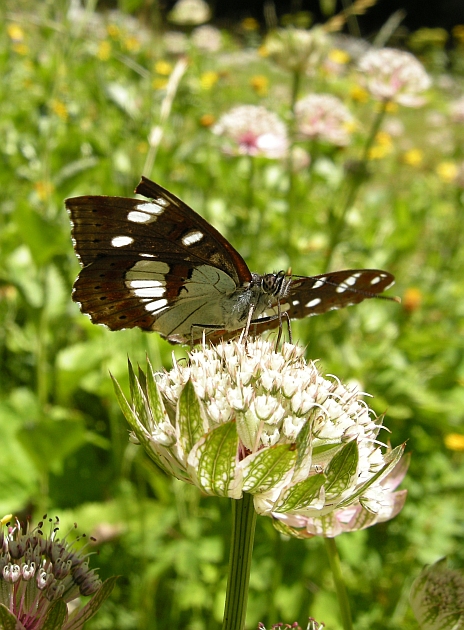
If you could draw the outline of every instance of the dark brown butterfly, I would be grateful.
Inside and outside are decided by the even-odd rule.
[[[151,200],[102,196],[85,196],[67,199],[66,206],[71,216],[73,243],[83,268],[74,285],[73,298],[94,323],[104,324],[112,330],[137,327],[147,331],[156,331],[171,342],[193,344],[201,341],[204,332],[213,342],[234,337],[250,325],[250,333],[256,334],[281,326],[282,315],[289,319],[299,319],[357,303],[381,293],[393,283],[394,279],[390,273],[378,270],[344,270],[312,277],[290,276],[283,272],[261,275],[251,272],[242,257],[218,231],[177,197],[157,184],[143,177],[135,192]]]

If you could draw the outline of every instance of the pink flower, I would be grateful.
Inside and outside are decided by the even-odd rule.
[[[390,48],[375,49],[368,52],[359,60],[358,68],[362,76],[362,82],[375,99],[383,101],[393,101],[408,107],[418,107],[424,103],[424,99],[417,95],[430,87],[431,80],[421,63],[410,53]]]
[[[345,106],[337,97],[327,94],[310,94],[296,103],[296,111],[297,127],[299,132],[304,138],[315,139],[331,143],[340,146],[344,146],[348,144],[350,139],[350,134],[354,125],[354,121],[351,114]]]
[[[288,142],[286,127],[277,115],[261,106],[244,105],[235,107],[221,117],[212,130],[216,135],[225,137],[224,152],[239,155],[261,156],[269,158],[283,158],[287,154]]]

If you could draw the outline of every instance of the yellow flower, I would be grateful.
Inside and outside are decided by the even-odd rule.
[[[24,32],[22,28],[18,25],[16,24],[9,24],[7,28],[7,33],[9,37],[13,42],[18,43],[23,41],[24,39]]]
[[[109,59],[111,55],[111,44],[107,41],[102,41],[99,45],[97,52],[97,56],[101,61],[105,61]]]
[[[445,445],[449,450],[458,451],[464,451],[464,435],[455,433],[451,433],[446,435],[444,439]]]
[[[250,85],[256,92],[260,96],[266,96],[268,91],[269,80],[266,76],[262,75],[255,75],[250,80]]]
[[[362,103],[366,103],[369,99],[369,95],[367,91],[363,88],[357,85],[353,86],[350,90],[350,95],[351,99],[357,102]]]
[[[445,161],[438,164],[436,168],[437,174],[441,180],[447,183],[450,183],[454,181],[458,173],[457,165],[453,162],[449,161]]]
[[[137,52],[140,50],[141,46],[139,39],[134,36],[130,36],[125,39],[123,44],[125,49],[130,52]]]
[[[264,45],[263,45],[258,48],[258,55],[264,58],[269,56],[269,52],[266,46]]]
[[[211,89],[215,85],[219,78],[219,74],[217,72],[209,71],[202,74],[200,78],[200,82],[202,89],[207,90]]]
[[[121,32],[119,27],[115,24],[109,24],[107,27],[107,32],[109,36],[113,39],[118,39],[120,36]]]
[[[392,140],[391,135],[384,131],[380,131],[376,134],[375,139],[376,141],[379,145],[387,147],[391,147],[392,145]]]
[[[155,67],[155,71],[159,74],[164,76],[168,76],[171,74],[172,70],[172,64],[166,61],[162,60],[156,62]]]
[[[244,31],[255,31],[259,29],[259,24],[257,20],[252,17],[248,17],[248,18],[243,19],[241,25]]]
[[[347,64],[350,60],[350,55],[346,51],[339,49],[332,49],[328,55],[329,60],[334,63],[342,65]]]
[[[201,116],[200,121],[201,126],[206,127],[211,127],[215,122],[215,118],[213,115],[209,114],[205,114]]]
[[[41,201],[46,201],[54,190],[54,187],[52,183],[48,181],[39,181],[34,184],[35,190],[38,196]]]
[[[422,303],[422,293],[419,288],[413,287],[409,287],[405,292],[402,298],[402,307],[406,312],[411,313],[419,309]]]
[[[54,98],[51,102],[51,110],[62,120],[66,122],[68,119],[68,110],[65,103]]]
[[[388,113],[396,113],[398,110],[398,103],[397,103],[393,101],[388,101],[385,105],[385,111]],[[382,106],[382,104],[378,103],[377,102],[377,107],[379,110]]]
[[[12,48],[13,51],[19,54],[24,56],[28,54],[30,48],[26,45],[21,43],[13,43]]]
[[[161,90],[165,88],[167,86],[168,80],[164,78],[159,77],[154,79],[152,83],[152,87],[157,90]]]
[[[420,166],[423,161],[423,153],[420,149],[414,148],[405,152],[403,156],[403,162],[411,166]]]

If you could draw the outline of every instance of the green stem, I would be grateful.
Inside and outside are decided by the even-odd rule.
[[[366,170],[370,150],[374,142],[383,120],[388,106],[388,100],[382,103],[374,120],[362,151],[361,157],[357,166],[357,173],[353,174],[346,183],[347,188],[344,202],[338,215],[332,208],[329,209],[328,218],[328,225],[330,236],[329,244],[322,271],[323,273],[327,272],[330,266],[335,249],[343,237],[343,231],[346,215],[348,211],[355,202],[359,189],[364,180],[363,174]],[[340,188],[336,196],[342,195]]]
[[[289,143],[287,165],[288,177],[287,206],[288,218],[285,245],[288,256],[292,261],[293,247],[293,236],[295,220],[296,201],[295,186],[295,180],[293,160],[293,149],[295,144],[296,128],[296,105],[301,83],[301,73],[297,70],[293,72],[292,79],[290,108],[291,118],[288,131],[289,139]]]
[[[334,538],[324,538],[330,565],[336,588],[342,622],[344,630],[353,630],[351,614],[348,598],[342,574],[340,560],[335,540]]]
[[[245,624],[249,581],[256,520],[256,514],[253,504],[253,495],[244,493],[242,499],[232,501],[233,518],[231,550],[229,562],[229,571],[224,616],[222,630],[244,630]]]

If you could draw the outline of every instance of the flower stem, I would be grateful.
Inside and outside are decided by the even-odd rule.
[[[361,157],[357,166],[358,173],[354,174],[345,182],[346,188],[345,200],[340,211],[337,215],[333,208],[329,208],[328,221],[328,226],[330,234],[330,240],[322,271],[324,273],[328,271],[335,250],[339,243],[342,239],[346,215],[348,211],[355,202],[359,189],[365,178],[358,175],[365,172],[370,150],[374,142],[387,110],[388,101],[382,103],[376,116],[373,122],[365,143],[363,147]],[[343,197],[341,189],[338,193]]]
[[[229,562],[229,571],[224,616],[222,630],[243,630],[245,623],[251,562],[256,522],[256,514],[253,504],[253,498],[251,494],[244,493],[242,499],[232,501],[233,518],[231,550]]]
[[[353,628],[350,608],[347,594],[342,574],[339,555],[335,540],[334,538],[324,538],[331,568],[336,588],[342,622],[344,630],[352,630]]]

